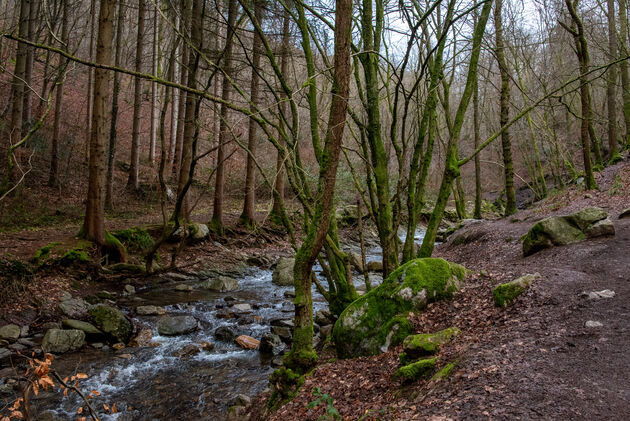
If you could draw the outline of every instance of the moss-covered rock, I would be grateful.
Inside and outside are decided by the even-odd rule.
[[[272,282],[277,285],[282,286],[293,286],[294,282],[293,275],[293,269],[295,262],[294,258],[281,257],[278,261],[275,269],[272,275]]]
[[[520,277],[508,283],[498,285],[494,288],[493,295],[495,303],[498,307],[506,307],[512,304],[514,300],[526,290],[526,288],[530,286],[533,281],[539,279],[541,274],[536,273],[534,274],[528,274]]]
[[[425,308],[428,302],[451,298],[454,292],[459,289],[467,273],[465,267],[436,258],[424,258],[411,261],[395,270],[383,283],[349,305],[340,316],[333,329],[333,337],[339,357],[345,358],[362,355],[374,355],[385,351],[391,346],[399,344],[413,331],[405,316],[409,311],[419,311]]]
[[[554,246],[565,245],[581,241],[585,239],[605,235],[614,235],[614,225],[610,222],[603,223],[600,221],[609,221],[607,214],[603,209],[595,207],[587,207],[573,214],[564,216],[555,216],[544,219],[536,223],[523,237],[523,252],[524,256],[528,256],[540,250]]]
[[[111,234],[123,244],[130,253],[142,253],[152,247],[154,241],[152,237],[146,229],[138,227],[132,227],[127,229],[112,231]]]
[[[411,335],[405,338],[403,342],[403,349],[408,359],[417,359],[424,356],[432,355],[438,352],[440,346],[449,342],[457,335],[461,334],[461,331],[456,327],[451,327],[432,334],[421,334]]]
[[[62,244],[58,242],[52,242],[43,247],[36,252],[34,256],[30,260],[30,262],[36,265],[39,265],[49,258],[51,251],[57,246]]]
[[[431,379],[431,381],[438,381],[447,378],[452,373],[454,368],[456,367],[456,363],[449,363],[437,372]]]
[[[131,337],[132,329],[131,324],[120,310],[103,304],[93,306],[89,309],[89,313],[97,328],[98,328],[113,340],[117,342],[127,343]]]
[[[393,378],[396,379],[401,379],[404,381],[413,381],[418,379],[429,374],[435,367],[437,361],[437,357],[433,358],[419,360],[417,361],[401,367],[394,373]]]

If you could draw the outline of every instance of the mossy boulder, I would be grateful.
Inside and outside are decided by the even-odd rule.
[[[50,329],[46,333],[42,341],[42,349],[44,352],[63,353],[76,350],[82,347],[85,343],[85,333],[80,330],[72,330]]]
[[[281,257],[278,261],[275,269],[272,275],[272,282],[277,285],[282,286],[293,286],[294,282],[293,275],[293,270],[295,259],[291,258]]]
[[[407,312],[423,310],[429,302],[452,298],[454,292],[460,289],[467,272],[464,267],[438,258],[424,258],[413,260],[395,270],[383,283],[352,303],[342,312],[333,329],[333,337],[339,357],[345,358],[363,355],[374,355],[385,351],[391,346],[399,344],[413,331],[411,324],[406,318]]]
[[[394,373],[393,378],[396,379],[400,379],[404,381],[413,381],[418,379],[429,374],[435,367],[438,358],[436,356],[435,358],[425,359],[420,360],[401,367]]]
[[[524,292],[525,292],[526,288],[530,286],[533,281],[539,279],[541,274],[536,273],[534,274],[528,274],[520,277],[508,283],[498,285],[494,288],[493,295],[495,303],[498,307],[506,307],[512,304],[514,300]]]
[[[195,242],[202,241],[208,237],[210,232],[208,227],[206,224],[198,223],[191,223],[189,227],[189,241]]]
[[[213,279],[202,282],[199,286],[202,290],[203,289],[219,292],[226,292],[238,290],[239,286],[238,280],[230,277],[224,276],[220,276],[217,278]]]
[[[401,353],[401,361],[407,360],[408,361],[414,360],[422,357],[432,355],[438,352],[440,346],[449,342],[462,332],[456,327],[451,327],[432,334],[421,334],[411,335],[405,338],[403,342],[403,350],[404,358]]]
[[[101,304],[90,307],[89,313],[97,328],[103,332],[115,342],[127,343],[131,337],[132,329],[132,325],[122,312],[115,308],[102,304]]]
[[[523,252],[524,256],[528,256],[540,250],[554,246],[565,245],[581,241],[587,238],[591,238],[606,235],[614,235],[614,226],[603,209],[595,207],[587,207],[573,214],[564,216],[555,216],[544,219],[536,223],[523,237]]]
[[[99,337],[103,335],[103,333],[93,325],[90,323],[78,320],[72,319],[65,319],[61,322],[64,329],[75,330],[79,330],[84,332],[86,336],[93,338]]]
[[[449,363],[446,365],[435,374],[431,379],[431,381],[438,381],[446,378],[449,377],[453,370],[456,366],[456,363]]]
[[[112,231],[111,234],[123,244],[129,252],[139,254],[137,253],[142,253],[147,250],[153,245],[154,241],[152,237],[146,229],[138,227],[132,227],[127,229]]]

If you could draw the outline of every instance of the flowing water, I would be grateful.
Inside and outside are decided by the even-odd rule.
[[[138,291],[134,298],[118,303],[125,308],[146,305],[163,306],[169,315],[191,315],[199,321],[199,330],[187,335],[168,337],[158,335],[156,325],[160,316],[136,316],[133,323],[140,328],[150,328],[153,332],[154,347],[126,348],[119,351],[87,348],[80,352],[63,355],[56,360],[54,366],[64,376],[79,372],[88,373],[88,380],[81,380],[80,387],[85,392],[96,390],[100,394],[90,401],[102,420],[219,420],[224,418],[227,410],[238,394],[253,396],[267,388],[269,375],[272,371],[271,357],[264,357],[256,350],[243,350],[232,342],[224,342],[215,337],[214,331],[224,325],[239,334],[244,334],[259,339],[270,330],[270,322],[275,319],[290,319],[294,316],[291,299],[284,296],[293,287],[280,287],[271,282],[272,271],[252,268],[239,277],[239,290],[226,293],[220,293],[196,289],[189,292],[175,291],[175,281],[157,283],[152,287]],[[51,410],[63,419],[73,419],[81,402],[76,395],[62,399],[59,393],[40,393],[34,403],[41,411]],[[188,345],[198,345],[207,341],[214,345],[214,349],[186,357],[172,356]],[[227,303],[249,303],[252,311],[236,312],[236,317],[223,318],[231,312]],[[323,298],[314,289],[314,312],[327,307]],[[368,249],[367,260],[380,260],[380,248]],[[119,412],[113,416],[103,411],[103,403],[110,407],[115,403]],[[356,286],[361,286],[364,277],[358,275],[353,277]],[[418,231],[415,240],[420,242],[424,232]],[[191,279],[183,283],[197,284],[200,279]],[[380,283],[380,277],[372,280],[373,285]]]

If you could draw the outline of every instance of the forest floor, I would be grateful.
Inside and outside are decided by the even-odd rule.
[[[439,367],[456,361],[456,368],[450,377],[436,381],[421,380],[408,385],[391,379],[398,366],[399,347],[378,356],[339,361],[330,345],[319,350],[320,362],[293,401],[268,416],[273,420],[316,420],[325,412],[326,403],[310,408],[309,403],[316,400],[315,387],[332,398],[332,404],[345,420],[366,419],[511,419],[515,418],[592,419],[626,419],[630,411],[630,362],[626,353],[630,346],[630,219],[618,219],[619,212],[630,206],[630,163],[627,156],[625,161],[596,174],[600,190],[586,193],[579,187],[569,188],[507,218],[468,223],[435,250],[434,256],[462,264],[474,272],[452,300],[432,304],[412,318],[418,333],[428,333],[452,326],[460,328],[463,334],[440,350]],[[549,248],[524,259],[520,239],[536,221],[548,216],[571,213],[587,206],[599,206],[607,210],[615,226],[616,236],[593,239],[568,246]],[[185,272],[204,260],[219,264],[232,264],[260,254],[271,256],[286,253],[289,245],[271,232],[256,236],[237,232],[224,242],[208,241],[188,249],[178,262]],[[54,308],[58,296],[72,284],[72,277],[52,275],[37,279],[23,298],[0,310],[0,323],[39,324],[54,316],[46,310]],[[16,229],[0,234],[0,255],[26,260],[45,244],[75,235],[78,228],[75,220],[34,230]],[[513,306],[503,309],[495,307],[492,298],[493,286],[536,271],[542,275]],[[120,215],[107,223],[109,229],[159,221],[141,217]],[[256,396],[249,410],[254,419],[262,415],[268,394]],[[589,301],[581,293],[611,289],[615,297]],[[598,321],[603,325],[598,328],[585,327],[585,321]],[[455,245],[453,239],[465,236],[464,244]],[[198,219],[208,221],[209,215],[200,214]],[[228,223],[235,224],[236,216],[231,216]]]

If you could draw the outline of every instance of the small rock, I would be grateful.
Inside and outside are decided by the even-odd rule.
[[[333,329],[333,325],[332,324],[330,325],[325,325],[320,327],[320,335],[322,338],[326,338],[327,337],[331,334]]]
[[[236,398],[234,402],[234,405],[239,406],[247,406],[251,404],[251,398],[248,396],[243,394],[239,394]]]
[[[281,257],[278,261],[275,269],[272,275],[272,282],[277,285],[282,286],[291,286],[294,284],[293,275],[293,268],[295,260],[294,258]]]
[[[5,359],[3,358],[8,357],[11,355],[11,351],[9,349],[5,348],[0,348],[0,360]]]
[[[215,330],[214,335],[216,339],[221,341],[228,342],[233,342],[237,335],[236,334],[230,327],[224,326],[220,326]]]
[[[177,357],[187,357],[189,356],[198,354],[201,350],[200,349],[197,345],[193,344],[188,344],[181,349],[172,353],[171,355]]]
[[[273,358],[271,362],[272,367],[279,367],[283,366],[283,356],[278,356],[274,358]]]
[[[3,339],[10,341],[16,341],[20,336],[21,332],[21,328],[18,326],[14,324],[7,324],[9,325],[2,326],[0,329],[0,338]]]
[[[184,284],[180,284],[176,286],[175,289],[177,291],[189,292],[193,290],[193,287],[190,285]]]
[[[270,321],[270,325],[273,326],[277,326],[293,328],[294,325],[293,320],[289,319],[284,319],[276,318],[278,319],[273,319]]]
[[[382,261],[369,261],[371,262],[367,262],[367,268],[368,272],[382,272],[383,270],[383,265]]]
[[[20,337],[24,338],[29,336],[29,332],[30,328],[28,325],[25,325],[21,327],[20,333]]]
[[[209,342],[205,341],[206,342],[202,342],[199,344],[201,349],[207,352],[208,352],[214,349],[214,344],[213,344]]]
[[[327,310],[320,310],[315,313],[314,321],[320,326],[332,324],[334,323],[334,319],[331,313]]]
[[[96,349],[100,349],[103,348],[104,344],[100,342],[96,342],[98,343],[93,343],[89,346],[91,346]]]
[[[247,303],[242,303],[238,304],[235,304],[232,308],[238,311],[244,312],[249,311],[253,310],[252,309],[251,305]]]
[[[103,332],[98,329],[93,325],[87,322],[71,319],[66,319],[62,321],[62,325],[64,329],[74,329],[83,331],[88,336],[98,336],[103,335]]]
[[[219,292],[227,292],[237,290],[239,287],[238,281],[233,278],[225,276],[219,276],[218,278],[205,281],[198,286],[203,289]]]
[[[132,357],[132,355],[127,353],[122,353],[124,354],[120,354],[116,355],[117,358],[126,359],[131,359]]]
[[[245,349],[251,349],[253,350],[258,348],[261,342],[256,339],[246,335],[241,335],[235,339],[235,342],[240,346]]]
[[[133,338],[129,344],[129,346],[134,347],[154,347],[158,345],[157,343],[151,341],[153,334],[151,329],[141,329],[138,333],[135,338]]]
[[[130,295],[134,295],[136,292],[136,290],[134,286],[129,284],[127,284],[124,286],[124,290],[126,294]]]
[[[289,343],[292,339],[292,332],[291,328],[287,327],[276,326],[272,326],[271,328],[271,332],[279,337],[284,341]]]
[[[364,269],[362,260],[361,255],[355,252],[349,252],[348,254],[351,266],[355,269],[360,273],[364,273]]]
[[[28,348],[24,345],[19,343],[16,343],[9,345],[9,349],[14,350],[12,351],[20,352],[25,350]]]
[[[601,322],[597,321],[593,321],[589,320],[590,321],[586,321],[584,325],[588,328],[596,328],[603,327],[603,325]]]
[[[63,353],[76,350],[82,347],[85,342],[85,333],[80,330],[68,330],[52,329],[47,331],[42,342],[42,349],[44,352]]]
[[[139,315],[162,315],[166,314],[166,310],[162,307],[151,305],[148,305],[144,306],[138,306],[136,309],[136,314]]]
[[[45,331],[52,329],[61,329],[61,324],[57,322],[47,322],[42,325],[42,330]]]
[[[190,333],[197,329],[197,321],[194,317],[186,315],[187,316],[178,316],[168,317],[170,316],[162,317],[158,322],[157,327],[159,335],[168,336],[172,336]]]
[[[583,292],[581,295],[587,298],[592,300],[593,299],[612,298],[615,296],[615,292],[611,290],[606,289],[601,291]]]
[[[74,319],[81,319],[85,318],[88,314],[88,305],[83,299],[79,298],[72,298],[67,292],[62,299],[58,306],[61,312],[68,317]]]
[[[292,290],[288,290],[284,292],[283,295],[286,298],[291,299],[295,298],[295,292]]]
[[[103,290],[98,292],[97,291],[96,296],[99,298],[103,300],[113,300],[116,298],[116,294],[105,290]]]
[[[164,274],[160,275],[161,277],[166,278],[172,280],[185,281],[193,279],[191,277],[187,275],[174,272],[169,272]]]
[[[121,350],[125,348],[125,344],[123,343],[117,343],[112,345],[112,348],[116,350]]]
[[[103,304],[99,304],[91,307],[89,311],[96,327],[109,336],[112,341],[127,343],[131,336],[132,330],[132,326],[125,316],[119,309],[109,306]]]
[[[261,339],[259,349],[261,353],[266,354],[271,354],[275,355],[282,351],[284,346],[279,336],[273,333],[264,335]]]
[[[209,233],[209,229],[207,225],[200,223],[191,223],[189,227],[190,234],[189,235],[190,240],[195,241],[200,241],[208,237]]]
[[[27,338],[20,338],[17,342],[25,346],[30,347],[32,348],[37,346],[37,343],[33,342],[31,339]]]

